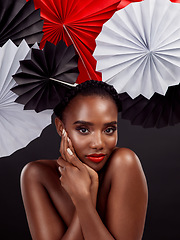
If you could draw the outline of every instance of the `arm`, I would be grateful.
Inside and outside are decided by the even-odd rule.
[[[111,181],[111,189],[109,195],[107,204],[106,219],[106,224],[108,228],[113,234],[116,239],[131,240],[138,240],[142,239],[146,214],[148,198],[148,193],[147,184],[142,167],[138,158],[134,152],[126,148],[122,148],[115,151],[110,163],[111,169],[112,180]]]
[[[60,166],[61,176],[60,180],[63,187],[69,194],[75,206],[76,210],[80,223],[84,238],[87,240],[89,239],[93,240],[100,239],[112,240],[113,238],[105,226],[102,222],[96,210],[96,207],[93,201],[90,190],[91,181],[90,180],[89,174],[86,167],[74,156],[65,157],[68,161],[65,161],[61,158],[57,159]],[[70,161],[73,165],[69,163]]]
[[[76,239],[79,240],[84,239],[80,223],[79,218],[78,214],[77,216],[77,211],[75,211],[72,222],[71,223],[66,232],[62,238],[62,240],[72,240]],[[84,164],[88,171],[91,178],[90,196],[91,201],[94,207],[96,208],[97,195],[99,183],[98,180],[98,176],[96,172],[92,169],[86,165]]]
[[[82,233],[80,224],[79,219],[79,218],[76,211],[75,212],[73,218],[70,225],[65,233],[61,239],[64,240],[81,240],[81,239],[83,240],[84,238]]]
[[[62,240],[71,240],[75,239],[79,240],[84,239],[80,223],[79,218],[78,214],[77,216],[77,211],[75,211],[73,219],[71,223],[63,237]],[[90,199],[93,201],[91,201],[94,207],[96,208],[97,195],[99,183],[98,180],[98,175],[95,171],[85,164],[84,165],[87,169],[89,173],[91,179],[90,194]]]
[[[29,163],[23,170],[21,176],[21,189],[29,227],[31,234],[33,240],[61,240],[59,239],[68,240],[84,240],[81,230],[76,210],[71,218],[72,219],[67,228],[67,227],[60,215],[55,208],[52,201],[51,197],[51,193],[46,190],[50,189],[54,192],[56,192],[57,199],[56,200],[58,204],[63,206],[64,202],[62,199],[63,194],[59,184],[53,189],[54,186],[53,175],[51,175],[50,167],[44,166],[43,161]],[[72,214],[72,210],[68,210],[68,206],[64,206],[67,210],[67,215]],[[53,183],[48,186],[44,183],[48,181],[48,182],[52,181]],[[57,182],[59,182],[58,179],[57,177]]]
[[[77,212],[72,209],[72,201],[66,197],[64,199],[64,189],[62,192],[62,187],[59,181],[57,173],[56,168],[53,163],[53,169],[49,163],[52,161],[41,160],[41,161],[32,162],[25,166],[21,174],[21,189],[22,193],[23,201],[25,207],[27,218],[31,234],[33,240],[79,240],[84,239],[81,229],[79,218],[77,215]],[[91,182],[95,182],[91,186],[91,196],[95,206],[97,197],[98,183],[97,175],[93,170],[89,169],[89,176],[96,181],[91,180]],[[58,213],[59,206],[64,209],[63,212],[70,217],[64,223],[64,219],[61,216],[61,209]],[[70,200],[70,205],[65,203]],[[54,201],[56,204],[54,205]]]
[[[66,229],[66,227],[63,221],[57,212],[52,203],[48,193],[45,188],[43,182],[43,178],[49,177],[49,172],[46,167],[43,166],[43,164],[36,162],[32,162],[25,166],[21,174],[21,190],[25,209],[29,227],[31,234],[33,240],[59,240],[63,235]]]
[[[82,232],[81,227],[77,213],[77,211],[75,211],[72,222],[71,223],[64,235],[63,234],[62,240],[72,240],[77,239],[79,240],[84,239]],[[84,164],[89,174],[91,180],[90,191],[91,197],[94,207],[96,207],[97,195],[99,183],[98,178],[98,174],[92,169],[85,164]],[[72,150],[70,151],[74,151],[72,144],[70,140],[71,139],[67,140],[67,134],[63,134],[62,137],[60,151],[62,157],[58,159],[61,159],[61,161],[64,161],[65,158],[70,164],[70,159],[68,159],[66,152],[67,147],[68,147]],[[61,173],[61,169],[59,169],[60,171]]]
[[[96,211],[89,200],[85,199],[79,204],[78,202],[75,204],[82,228],[83,233],[86,240],[92,239],[99,240],[104,239],[109,240],[113,239],[120,240],[141,240],[143,232],[146,213],[147,203],[147,198],[148,198],[146,181],[139,161],[137,157],[133,152],[128,149],[118,149],[112,157],[109,164],[109,171],[112,177],[111,180],[111,187],[107,202],[106,213],[105,225],[103,224]]]
[[[61,240],[59,239],[68,240],[84,240],[81,229],[78,217],[71,200],[67,195],[63,189],[59,181],[56,169],[56,167],[51,168],[51,164],[46,164],[46,160],[42,160],[30,163],[24,168],[21,174],[21,187],[22,195],[27,217],[28,223],[30,229],[31,235],[33,240]],[[61,217],[61,210],[57,211],[60,208],[64,208],[63,212],[70,217],[65,220],[66,225]],[[52,204],[56,202],[56,205]]]
[[[64,133],[62,147],[60,152],[62,157],[58,159],[58,163],[60,166],[59,170],[61,174],[60,180],[62,186],[70,196],[76,208],[77,213],[83,233],[85,239],[99,239],[114,239],[109,232],[102,222],[96,210],[96,204],[98,185],[98,181],[96,177],[97,173],[92,169],[86,165],[81,163],[81,162],[77,157],[72,146],[70,139],[67,142],[67,133]],[[94,183],[95,187],[91,185]],[[70,153],[68,152],[70,148]]]
[[[63,186],[68,192],[71,197],[76,208],[84,237],[87,240],[102,240],[110,240],[114,239],[118,240],[140,240],[142,236],[146,212],[147,202],[147,187],[145,178],[137,156],[131,150],[118,150],[112,157],[109,168],[111,172],[111,187],[108,199],[106,213],[106,220],[104,225],[93,204],[88,185],[88,180],[86,183],[86,177],[83,177],[84,173],[84,169],[79,164],[76,157],[70,156],[72,162],[77,168],[72,175],[72,170],[69,172],[68,164],[64,163],[67,167],[66,171],[63,172],[61,180]],[[83,180],[79,189],[72,183],[79,178],[78,182],[80,181],[81,175]]]

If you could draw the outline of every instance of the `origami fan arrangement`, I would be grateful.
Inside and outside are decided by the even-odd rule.
[[[142,96],[141,95],[134,99],[133,99],[126,93],[124,93],[120,94],[120,98],[122,102],[122,118],[127,119],[129,119],[133,125],[140,125],[146,128],[154,127],[159,128],[161,128],[170,125],[174,125],[180,122],[180,85],[175,85],[177,86],[173,86],[169,87],[167,92],[165,96],[155,93],[150,100]]]
[[[99,0],[77,0],[33,0],[4,1],[0,0],[0,101],[0,120],[1,136],[6,136],[6,140],[0,138],[0,157],[9,155],[15,151],[27,145],[30,141],[39,136],[41,131],[50,123],[52,111],[47,109],[53,109],[64,95],[67,89],[89,79],[101,80],[113,85],[117,90],[122,103],[122,117],[130,120],[132,124],[142,125],[144,127],[162,127],[175,124],[180,122],[180,26],[179,22],[180,0],[146,0],[142,1],[118,0],[103,1]],[[31,47],[35,42],[40,43],[40,50],[37,44]],[[30,129],[29,134],[26,129]],[[16,134],[15,138],[12,133]]]
[[[25,39],[28,44],[33,44],[36,42],[40,42],[43,34],[42,30],[43,24],[43,22],[40,18],[40,11],[35,9],[34,5],[33,0],[26,2],[26,0],[7,0],[9,1],[0,0],[0,44],[1,48],[10,38],[16,45],[19,45],[22,40]]]
[[[24,39],[18,48],[10,39],[0,50],[0,132],[1,130],[0,139],[0,157],[7,156],[11,154],[15,151],[21,148],[26,146],[29,142],[38,137],[43,129],[44,128],[51,123],[51,118],[52,110],[47,110],[38,114],[34,111],[23,111],[23,105],[14,102],[18,95],[9,90],[16,85],[16,84],[12,76],[19,68],[19,61],[25,58],[28,53],[30,49]]]
[[[15,74],[19,67],[19,61],[24,59],[30,50],[28,44],[32,45],[36,42],[40,42],[43,34],[42,30],[43,22],[41,19],[39,10],[35,10],[34,4],[32,0],[27,3],[25,0],[20,0],[16,1],[12,0],[5,1],[1,0],[0,3],[0,133],[0,157],[7,156],[11,154],[15,151],[26,146],[31,141],[39,136],[43,128],[44,128],[51,123],[51,117],[52,111],[46,111],[38,115],[35,111],[23,111],[23,106],[14,102],[17,97],[10,89],[16,85],[15,81],[13,80],[12,75]]]
[[[20,62],[20,68],[18,72],[13,76],[18,85],[11,90],[20,96],[16,100],[16,102],[21,103],[25,105],[24,109],[34,109],[38,112],[42,111],[46,109],[53,109],[65,94],[67,88],[74,85],[79,74],[77,64],[78,66],[78,57],[75,52],[73,46],[67,47],[65,43],[61,40],[56,46],[50,42],[46,42],[45,46],[43,50],[32,49],[30,59],[26,59]]]
[[[94,79],[95,80],[101,80],[101,74],[95,71],[96,62],[92,55],[95,47],[95,39],[100,32],[103,24],[105,22],[111,17],[116,10],[120,0],[110,0],[106,1],[98,0],[45,0],[34,0],[35,7],[41,9],[41,16],[44,22],[43,30],[44,34],[39,48],[43,48],[47,40],[56,45],[62,38],[68,46],[72,44],[76,50],[79,56],[79,63],[78,65],[80,73],[78,77],[78,83],[83,82],[86,80]]]
[[[122,116],[131,120],[133,124],[143,125],[145,127],[161,127],[174,124],[180,122],[180,98],[179,94],[180,72],[180,26],[179,22],[180,4],[175,4],[168,0],[146,0],[135,3],[132,3],[123,9],[118,11],[104,24],[101,32],[96,40],[97,46],[94,52],[94,56],[97,61],[97,65],[96,69],[102,73],[102,80],[114,86],[120,95],[122,102]],[[171,90],[169,86],[174,86]]]

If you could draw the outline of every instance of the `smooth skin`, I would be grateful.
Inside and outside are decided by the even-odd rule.
[[[77,95],[69,104],[65,109],[63,122],[57,118],[55,120],[57,131],[61,137],[61,144],[60,149],[61,157],[57,160],[40,160],[27,164],[24,168],[21,175],[21,187],[24,204],[30,230],[33,240],[97,240],[138,240],[142,239],[147,207],[148,197],[147,183],[139,160],[135,153],[128,148],[116,148],[117,140],[117,108],[113,100],[108,97],[94,96],[85,96]],[[87,155],[96,153],[102,153],[106,155],[100,163],[95,163],[89,160]]]

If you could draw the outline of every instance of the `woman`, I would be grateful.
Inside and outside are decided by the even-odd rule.
[[[60,149],[61,157],[57,160],[41,160],[29,163],[22,171],[21,180],[21,186],[24,203],[30,230],[33,240],[79,240],[83,239],[88,240],[140,240],[142,237],[146,214],[148,194],[146,180],[139,160],[135,153],[128,148],[116,148],[117,140],[117,131],[118,109],[120,105],[117,94],[113,87],[102,82],[92,81],[88,81],[79,85],[68,93],[63,102],[57,105],[54,111],[56,115],[55,123],[58,134],[61,136],[61,144]]]

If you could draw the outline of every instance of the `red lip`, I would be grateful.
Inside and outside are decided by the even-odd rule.
[[[100,162],[104,159],[105,155],[106,154],[89,154],[91,155],[87,155],[87,158],[91,161],[96,163]]]

